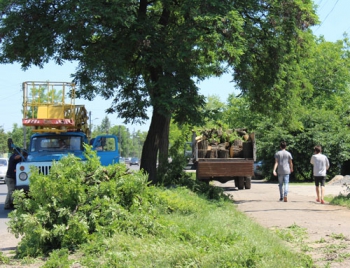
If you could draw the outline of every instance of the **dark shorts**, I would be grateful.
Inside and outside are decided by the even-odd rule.
[[[314,176],[315,181],[315,185],[318,187],[321,183],[321,186],[325,186],[325,184],[326,176]]]

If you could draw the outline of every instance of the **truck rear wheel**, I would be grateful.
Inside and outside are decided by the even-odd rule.
[[[244,177],[237,177],[239,178],[235,179],[236,187],[240,190],[244,189]]]
[[[245,189],[251,189],[251,177],[246,177],[245,180],[244,185]]]

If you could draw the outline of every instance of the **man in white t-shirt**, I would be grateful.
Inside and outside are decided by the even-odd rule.
[[[313,174],[315,181],[317,199],[316,200],[317,202],[321,202],[321,204],[324,204],[324,192],[326,177],[326,173],[330,166],[329,161],[327,157],[321,153],[322,151],[322,147],[318,145],[314,147],[314,154],[311,158],[310,162],[313,166]]]

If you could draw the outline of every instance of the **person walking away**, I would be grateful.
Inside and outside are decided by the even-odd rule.
[[[10,157],[9,159],[8,168],[5,179],[7,186],[8,190],[5,202],[4,207],[5,210],[12,209],[14,208],[12,194],[15,189],[16,181],[16,164],[22,161],[22,157],[19,153],[15,151]],[[27,153],[23,151],[22,153],[23,157],[27,157]]]
[[[292,158],[293,160],[291,153],[286,150],[286,143],[287,142],[283,141],[280,144],[280,149],[275,155],[275,162],[273,170],[273,174],[274,176],[278,176],[279,187],[280,197],[279,201],[282,201],[287,202],[288,191],[289,185],[289,179],[290,175],[293,171],[293,165]]]
[[[314,154],[311,158],[310,162],[313,166],[313,176],[315,181],[317,200],[316,198],[316,202],[321,202],[321,204],[324,204],[325,183],[326,177],[326,173],[330,166],[328,158],[323,154],[321,153],[322,151],[322,147],[318,145],[314,147]]]

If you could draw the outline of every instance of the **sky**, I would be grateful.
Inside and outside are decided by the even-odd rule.
[[[41,68],[33,67],[25,71],[21,69],[19,64],[0,64],[0,125],[6,133],[12,130],[15,123],[20,127],[22,124],[22,102],[23,98],[22,83],[26,81],[51,81],[68,82],[72,80],[70,74],[75,71],[76,65],[72,63],[67,63],[61,66],[50,63]],[[312,28],[314,34],[318,36],[323,35],[327,41],[335,42],[337,40],[342,39],[344,32],[350,32],[350,16],[347,14],[350,9],[350,0],[315,0],[314,3],[318,6],[317,11],[321,24]],[[87,111],[91,113],[91,121],[93,125],[100,125],[102,120],[107,116],[112,125],[124,125],[132,132],[137,130],[144,131],[148,131],[150,121],[145,122],[143,125],[136,124],[132,125],[131,124],[125,125],[123,119],[118,118],[116,114],[106,114],[105,111],[111,105],[111,100],[104,100],[101,98],[97,98],[93,101],[89,101],[81,99],[76,99],[75,104],[84,105]],[[237,93],[234,88],[231,75],[227,74],[219,78],[211,78],[199,83],[200,93],[207,97],[210,95],[215,95],[219,97],[222,102],[226,102],[228,96],[233,93]],[[151,116],[151,109],[148,114]]]

